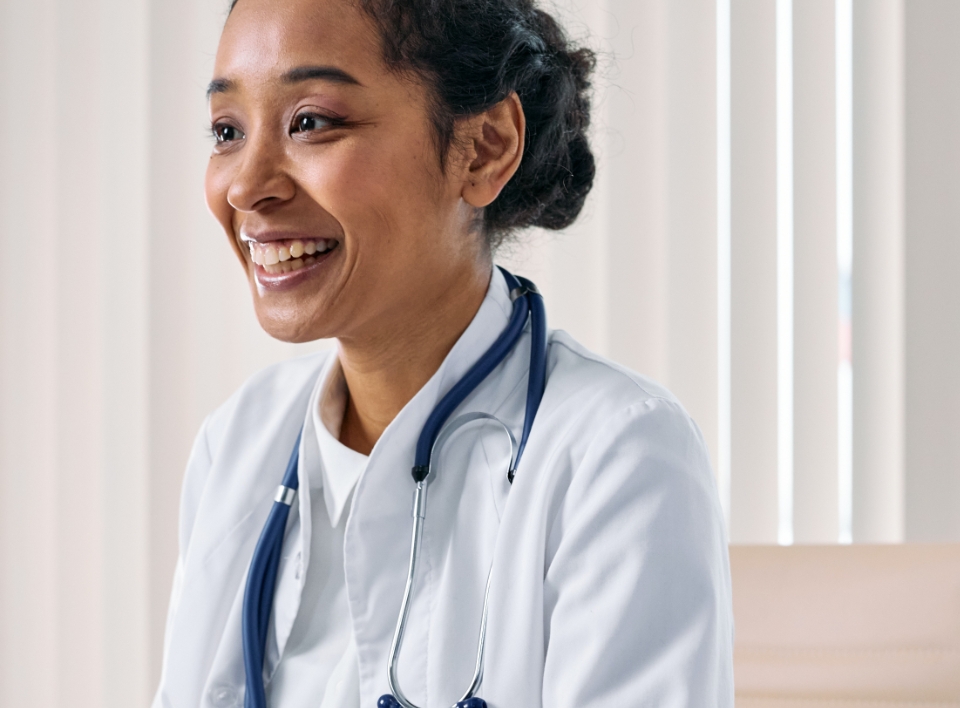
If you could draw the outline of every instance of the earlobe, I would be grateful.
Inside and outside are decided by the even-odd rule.
[[[471,143],[472,157],[462,191],[462,199],[472,206],[482,208],[493,202],[518,169],[523,155],[525,128],[525,118],[519,98],[515,92],[470,122],[468,129],[471,134],[466,136]]]

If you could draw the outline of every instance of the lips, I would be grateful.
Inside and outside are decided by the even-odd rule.
[[[250,239],[243,238],[249,249],[251,260],[257,265],[261,266],[266,273],[274,275],[295,271],[313,264],[324,254],[336,248],[339,242],[333,239],[296,239],[274,240],[262,242]]]

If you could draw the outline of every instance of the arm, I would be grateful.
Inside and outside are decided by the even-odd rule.
[[[197,512],[212,462],[212,458],[207,436],[209,417],[203,423],[196,437],[187,463],[181,495],[179,522],[179,548],[166,622],[164,646],[164,667],[160,684],[152,704],[152,708],[160,708],[165,705],[162,700],[163,675],[166,671],[166,661],[169,648],[169,634],[177,611],[182,583],[184,565]]]
[[[664,399],[652,399],[629,407],[607,423],[594,439],[569,488],[548,539],[544,594],[546,645],[543,696],[544,708],[584,708],[588,706],[733,707],[732,616],[726,541],[712,473],[700,432],[678,404]]]

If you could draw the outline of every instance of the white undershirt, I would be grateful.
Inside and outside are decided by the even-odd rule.
[[[319,469],[305,469],[300,473],[302,495],[304,481],[308,481],[310,518],[309,560],[305,567],[300,561],[305,538],[298,512],[289,524],[277,586],[275,609],[278,618],[286,607],[296,607],[296,592],[300,592],[299,607],[282,654],[277,662],[278,640],[275,628],[267,654],[267,670],[276,669],[266,688],[270,708],[359,708],[359,668],[346,592],[344,573],[344,534],[352,493],[369,457],[345,447],[338,439],[349,393],[338,361],[317,385],[310,399],[315,444],[319,453]],[[300,591],[300,575],[304,571],[306,575]],[[317,459],[303,454],[302,460]],[[305,438],[304,446],[313,442]]]

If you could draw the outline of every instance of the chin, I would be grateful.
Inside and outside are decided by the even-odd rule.
[[[289,343],[304,343],[329,337],[318,324],[315,317],[306,317],[301,313],[276,312],[271,308],[257,308],[256,312],[258,321],[261,327],[268,335],[277,340]]]

